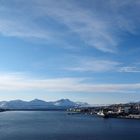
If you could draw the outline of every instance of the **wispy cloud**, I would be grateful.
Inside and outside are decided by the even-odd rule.
[[[116,72],[118,68],[120,65],[120,63],[115,61],[99,59],[92,59],[94,58],[90,59],[85,60],[85,59],[81,61],[76,66],[72,67],[64,68],[67,70],[74,71],[89,72],[107,72],[109,71]]]
[[[44,15],[50,16],[58,22],[65,25],[67,28],[68,26],[69,31],[75,33],[88,45],[93,47],[99,50],[106,52],[113,52],[117,49],[115,47],[117,44],[115,38],[111,32],[110,27],[111,26],[107,24],[107,22],[102,20],[96,16],[96,12],[95,14],[91,11],[83,8],[77,5],[72,0],[71,2],[65,1],[60,1],[58,4],[58,2],[54,0],[52,1],[46,1],[42,3],[42,2],[36,3],[39,4],[40,4],[40,9],[39,11],[43,10]]]
[[[16,23],[12,21],[5,20],[1,20],[0,23],[0,31],[2,35],[11,36],[17,37],[28,38],[35,38],[46,39],[47,41],[48,37],[47,34],[42,31],[36,29],[34,31],[31,26],[30,28],[28,24],[27,26],[23,23],[25,25],[21,25],[21,23],[17,23],[16,21]]]
[[[134,73],[139,73],[140,72],[140,68],[133,66],[127,66],[125,67],[121,67],[119,71],[121,72]]]
[[[119,0],[109,0],[109,6],[111,9],[113,14],[110,14],[112,19],[112,20],[116,22],[117,23],[113,25],[116,25],[117,29],[125,32],[125,31],[131,33],[131,34],[135,34],[139,33],[138,30],[140,21],[138,14],[140,12],[138,12],[140,8],[140,4],[139,0],[127,0],[123,1]],[[113,16],[115,17],[112,17]]]
[[[27,1],[19,0],[21,1],[13,0],[11,1],[0,1],[0,33],[6,36],[13,36],[25,38],[37,38],[47,40],[54,42],[54,38],[57,40],[63,40],[63,42],[68,42],[68,40],[65,40],[65,37],[73,36],[77,36],[88,46],[90,46],[104,52],[116,52],[118,44],[121,39],[119,35],[126,31],[132,33],[136,33],[139,26],[140,21],[137,17],[139,13],[134,10],[136,9],[138,10],[140,5],[137,0],[132,1],[130,0],[126,2],[115,0],[111,1],[101,2],[96,0],[90,3],[88,7],[82,6],[77,2],[72,0],[73,1],[60,0],[59,2],[56,0],[31,0]],[[134,7],[130,10],[132,14],[126,14],[125,9],[130,7]],[[101,9],[97,9],[100,5]]]
[[[140,71],[140,64],[138,63],[126,64],[122,62],[116,61],[109,59],[98,58],[88,57],[84,58],[80,57],[76,58],[75,56],[75,63],[73,65],[65,67],[64,69],[69,71],[86,72],[104,73],[106,72],[125,73],[139,73]]]
[[[3,91],[12,91],[35,90],[39,89],[40,90],[44,90],[48,92],[56,92],[54,93],[61,92],[66,92],[64,93],[70,92],[74,93],[78,92],[91,93],[120,93],[118,92],[125,93],[134,92],[138,90],[140,90],[140,83],[120,84],[99,84],[89,83],[85,81],[88,79],[84,78],[72,78],[68,77],[64,78],[40,79],[34,77],[30,77],[23,74],[14,74],[10,73],[12,74],[0,74],[0,90]]]

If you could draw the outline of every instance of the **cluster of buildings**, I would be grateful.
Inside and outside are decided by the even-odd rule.
[[[98,110],[97,110],[96,114],[100,116],[100,115],[104,117],[109,117],[124,118],[134,118],[138,119],[139,118],[140,120],[140,104],[138,103],[131,103],[127,104],[121,104],[113,105],[105,107],[98,108],[100,109]]]
[[[140,114],[140,103],[127,103],[129,104],[124,104],[112,105],[107,108],[109,110],[112,112],[126,115],[133,114]]]
[[[105,118],[125,118],[132,119],[130,118],[136,119],[140,119],[140,103],[130,103],[126,104],[116,104],[108,106],[91,107],[81,108],[73,108],[69,109],[70,112],[81,113],[92,114],[104,117]]]

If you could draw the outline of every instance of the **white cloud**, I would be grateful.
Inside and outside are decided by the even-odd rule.
[[[107,60],[90,59],[89,59],[85,60],[82,60],[81,63],[76,66],[72,67],[65,68],[66,70],[75,71],[88,72],[86,71],[91,72],[104,72],[113,71],[111,72],[117,71],[117,70],[120,65],[120,63],[115,61]]]
[[[44,16],[49,16],[59,22],[67,26],[70,30],[70,32],[73,32],[77,34],[86,44],[91,46],[101,51],[106,52],[116,52],[116,48],[119,43],[119,40],[121,40],[119,31],[120,32],[124,32],[126,31],[132,33],[136,33],[137,31],[137,27],[139,27],[139,23],[140,21],[137,17],[137,10],[138,10],[140,5],[139,5],[137,0],[131,1],[133,0],[130,0],[126,2],[119,1],[119,2],[115,0],[113,4],[112,0],[105,3],[104,2],[99,3],[99,1],[94,1],[92,5],[92,9],[91,7],[87,9],[87,8],[81,6],[74,1],[68,1],[62,0],[58,2],[57,0],[53,0],[51,1],[37,1],[37,4],[40,12],[44,14]],[[132,16],[130,17],[129,18],[128,14],[123,10],[129,8],[127,7],[132,6]],[[103,8],[101,9],[96,9],[99,5]],[[104,7],[107,5],[108,9]]]
[[[137,0],[130,0],[126,2],[116,0],[104,2],[103,3],[98,1],[91,2],[91,7],[87,8],[78,4],[78,2],[71,0],[73,1],[60,0],[59,2],[56,0],[31,0],[27,1],[21,0],[20,1],[16,0],[10,1],[4,1],[0,2],[0,31],[2,35],[9,36],[13,36],[25,38],[30,38],[30,37],[43,39],[46,40],[46,39],[53,42],[55,37],[55,40],[63,40],[65,43],[65,37],[68,37],[72,35],[71,33],[73,33],[81,38],[81,39],[87,46],[91,46],[101,51],[106,52],[116,52],[117,47],[121,38],[119,37],[121,31],[127,31],[133,33],[137,32],[137,27],[139,27],[139,23],[140,21],[137,17],[137,13],[134,9],[138,10],[140,5]],[[40,22],[43,18],[43,21],[50,19],[54,19],[54,26],[60,24],[65,27],[66,25],[65,31],[57,29],[50,28],[48,24],[44,23],[47,26],[42,26]],[[124,10],[130,6],[132,6],[131,14],[128,15]],[[100,4],[101,8],[97,9]]]
[[[54,93],[61,92],[66,92],[64,93],[70,92],[74,93],[78,92],[93,93],[120,93],[118,92],[125,93],[134,92],[138,90],[140,90],[140,83],[120,84],[101,84],[87,83],[86,80],[88,79],[84,78],[68,78],[70,77],[62,78],[55,78],[47,79],[49,78],[44,79],[40,79],[32,77],[27,76],[22,74],[0,74],[0,91],[14,91],[33,90],[44,90],[47,92],[56,92]]]
[[[82,8],[71,1],[72,2],[64,1],[57,1],[53,0],[53,1],[49,2],[51,1],[40,2],[36,4],[40,4],[40,10],[38,11],[43,11],[44,15],[49,16],[53,18],[60,23],[61,23],[67,26],[70,30],[70,32],[76,33],[77,35],[81,37],[81,38],[86,44],[96,48],[97,49],[106,52],[115,52],[117,43],[113,35],[110,30],[110,25],[108,25],[106,21],[102,20],[96,16],[96,12],[95,14],[88,10]]]
[[[69,71],[86,72],[94,72],[98,73],[111,72],[119,72],[126,73],[124,72],[131,73],[139,73],[140,71],[140,64],[138,63],[134,63],[127,65],[124,63],[117,61],[110,60],[108,59],[88,57],[84,58],[80,57],[79,56],[77,60],[77,57],[75,57],[75,63],[69,67],[69,66],[64,68],[64,69]]]
[[[135,73],[139,73],[140,72],[140,68],[133,66],[124,66],[126,67],[122,67],[118,70],[121,72]]]
[[[27,23],[23,21],[20,19],[14,21],[14,19],[12,20],[8,19],[4,19],[0,18],[0,33],[5,36],[11,36],[23,38],[32,38],[47,39],[45,40],[49,39],[49,32],[41,30],[32,24],[30,26],[30,23]]]

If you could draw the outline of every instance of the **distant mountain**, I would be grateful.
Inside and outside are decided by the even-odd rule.
[[[9,109],[19,109],[28,107],[28,102],[20,100],[13,100],[11,101],[4,101],[0,102],[0,108]]]
[[[78,106],[78,104],[74,102],[69,100],[70,99],[63,99],[59,100],[52,103],[56,106]]]
[[[90,106],[86,103],[78,102],[74,102],[68,99],[62,99],[57,101],[51,102],[47,102],[42,100],[36,99],[33,100],[28,102],[26,101],[19,100],[5,101],[1,101],[0,104],[0,108],[7,109],[66,109],[72,107],[81,107]]]

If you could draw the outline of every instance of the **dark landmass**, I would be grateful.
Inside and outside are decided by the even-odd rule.
[[[100,117],[107,118],[117,118],[134,119],[140,119],[140,102],[137,102],[135,103],[118,104],[115,104],[107,106],[90,107],[76,108],[71,108],[66,111],[70,112],[68,114],[82,113],[87,114],[96,115]]]

